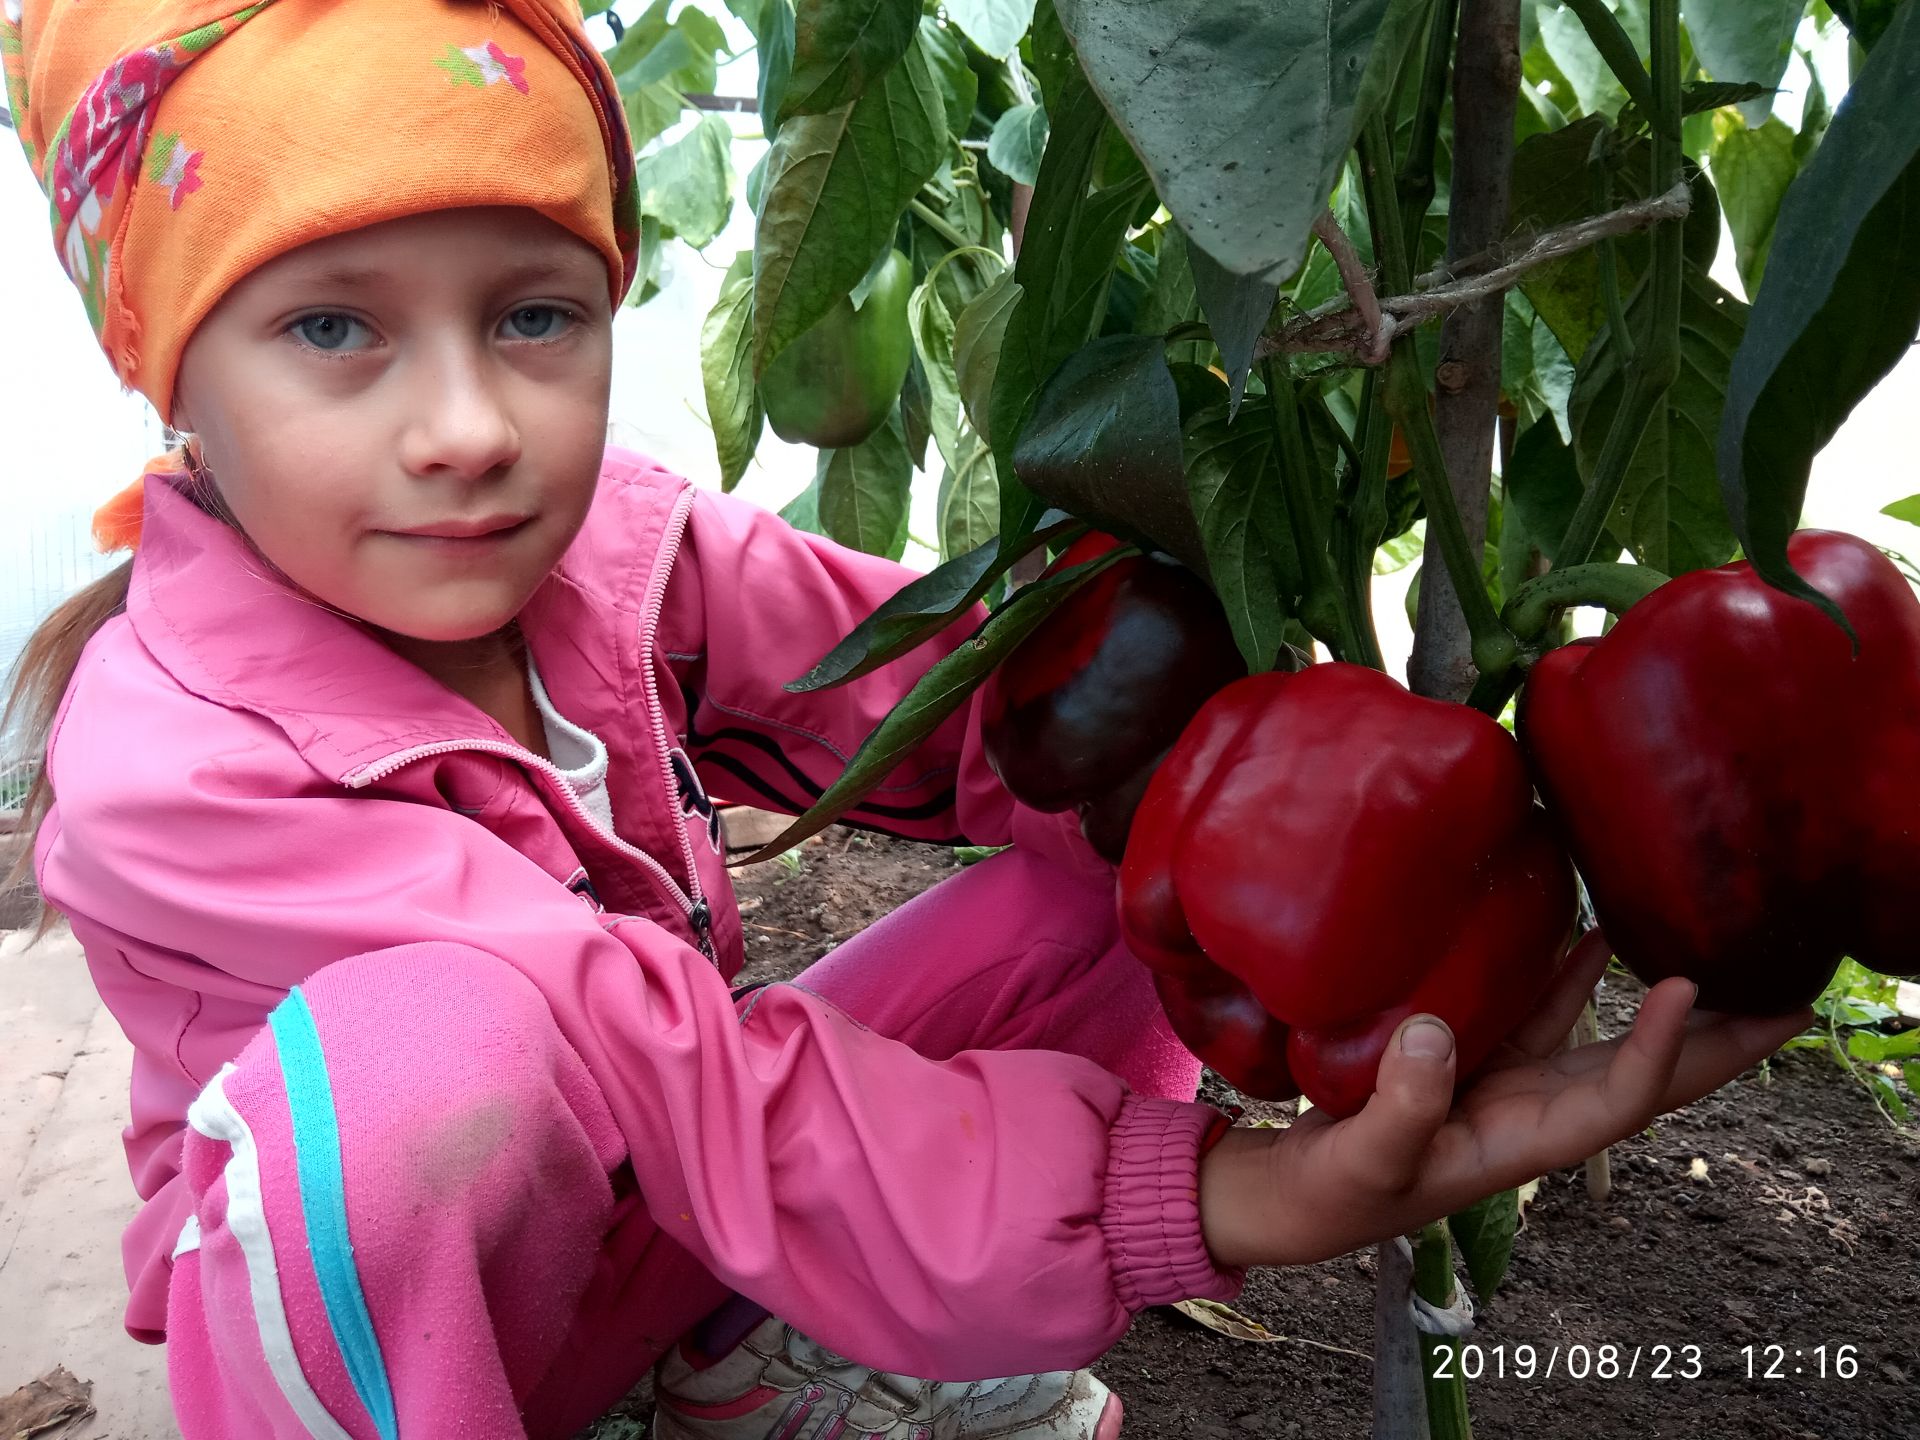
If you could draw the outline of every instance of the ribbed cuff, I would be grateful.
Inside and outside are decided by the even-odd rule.
[[[1216,1266],[1203,1241],[1198,1200],[1198,1164],[1202,1144],[1222,1113],[1211,1106],[1129,1094],[1111,1131],[1101,1227],[1108,1244],[1118,1299],[1130,1312],[1192,1298],[1231,1300],[1244,1286],[1245,1270]]]

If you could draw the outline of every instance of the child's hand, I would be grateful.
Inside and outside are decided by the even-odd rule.
[[[1312,1264],[1420,1227],[1490,1195],[1588,1157],[1645,1127],[1656,1115],[1686,1105],[1733,1079],[1812,1023],[1811,1006],[1782,1017],[1758,1018],[1692,1010],[1693,982],[1673,977],[1650,988],[1628,1035],[1566,1052],[1559,1049],[1611,953],[1597,930],[1576,946],[1539,1009],[1510,1036],[1467,1089],[1455,1099],[1452,1037],[1443,1025],[1406,1022],[1380,1063],[1376,1092],[1359,1114],[1340,1122],[1311,1109],[1287,1130],[1235,1129],[1201,1162],[1201,1220],[1208,1249],[1222,1266]],[[1400,1049],[1407,1032],[1442,1036],[1445,1058],[1421,1058]]]

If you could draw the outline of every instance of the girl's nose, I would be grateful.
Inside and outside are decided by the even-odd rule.
[[[484,345],[450,345],[437,350],[419,366],[407,403],[410,412],[404,458],[409,472],[420,476],[449,472],[463,479],[478,480],[519,459],[521,440],[506,397],[504,383]]]

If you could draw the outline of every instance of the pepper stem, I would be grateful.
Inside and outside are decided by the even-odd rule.
[[[1425,1379],[1429,1440],[1472,1440],[1472,1428],[1464,1378],[1455,1338],[1421,1331],[1419,1337]],[[1434,1221],[1422,1227],[1413,1237],[1414,1290],[1423,1300],[1439,1310],[1452,1306],[1455,1299],[1452,1238],[1445,1221]]]
[[[1546,632],[1557,612],[1580,604],[1599,606],[1620,615],[1668,581],[1667,576],[1649,567],[1608,563],[1591,563],[1552,571],[1520,587],[1501,615],[1510,630],[1524,642],[1535,640]]]

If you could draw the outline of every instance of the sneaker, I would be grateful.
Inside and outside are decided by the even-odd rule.
[[[770,1315],[721,1358],[709,1362],[696,1346],[684,1343],[672,1347],[656,1366],[653,1440],[936,1440],[1114,1440],[1121,1432],[1122,1404],[1088,1369],[964,1382],[935,1382],[876,1371],[834,1353]]]

